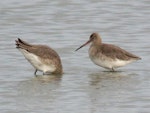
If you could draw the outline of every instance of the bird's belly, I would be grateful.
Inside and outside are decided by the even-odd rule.
[[[95,59],[91,59],[96,65],[106,68],[110,69],[115,68],[117,68],[128,64],[132,62],[134,61],[132,60],[128,60],[128,61],[116,59],[115,60],[109,59],[105,60],[107,59],[99,59],[101,58],[97,59],[99,58],[93,58]]]
[[[55,71],[55,66],[51,65],[44,64],[40,59],[39,57],[23,49],[20,49],[20,50],[28,61],[33,65],[33,67],[40,71],[47,72],[51,72]]]

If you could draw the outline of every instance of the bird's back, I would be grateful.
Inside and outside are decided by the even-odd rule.
[[[98,52],[106,56],[107,57],[111,58],[112,59],[127,60],[137,60],[141,59],[141,58],[123,49],[117,46],[110,44],[101,43],[103,44],[99,47]]]

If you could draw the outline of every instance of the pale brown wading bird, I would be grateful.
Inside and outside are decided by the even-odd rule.
[[[97,65],[110,70],[111,71],[115,71],[115,68],[119,68],[120,67],[141,59],[141,58],[135,55],[130,53],[123,49],[117,46],[110,44],[108,44],[102,43],[102,40],[99,34],[97,33],[92,33],[90,37],[89,41],[88,41],[77,49],[76,50],[76,51],[83,47],[91,42],[92,43],[89,49],[89,56],[92,61]]]
[[[59,56],[56,51],[55,51],[51,48],[45,45],[36,45],[30,44],[18,38],[18,40],[16,40],[16,48],[17,48],[21,51],[24,56],[32,65],[35,69],[34,75],[35,73],[35,76],[37,71],[42,71],[44,75],[45,74],[56,74],[61,75],[63,72],[61,60]]]

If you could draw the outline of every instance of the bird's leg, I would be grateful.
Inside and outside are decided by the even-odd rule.
[[[47,72],[43,72],[43,75],[50,75],[52,73],[48,71]]]
[[[37,71],[37,68],[34,73],[35,76],[38,76],[36,75]]]
[[[43,75],[47,75],[47,72],[43,72]]]
[[[112,66],[112,72],[115,72],[114,68]]]

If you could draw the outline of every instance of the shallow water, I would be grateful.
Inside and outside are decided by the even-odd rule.
[[[59,0],[52,1],[46,0],[21,0],[23,1],[15,0],[7,0],[3,1],[0,1],[0,16],[1,14],[0,23],[0,63],[0,112],[3,113],[128,113],[126,112],[135,113],[150,113],[150,71],[149,66],[150,68],[149,60],[150,62],[149,52],[150,42],[149,37],[150,23],[149,24],[150,14],[149,10],[150,4],[150,0],[140,0],[142,1],[130,0],[123,1],[117,0],[82,0],[82,2],[79,0],[67,0],[63,1]],[[77,52],[73,51],[82,44],[87,41],[92,32],[96,32],[100,33],[104,43],[111,43],[119,46],[141,57],[142,60],[119,69],[119,71],[114,73],[105,71],[106,70],[95,65],[91,62],[88,56],[88,50],[89,46],[83,48]],[[33,76],[34,71],[33,67],[25,60],[23,56],[15,47],[15,39],[19,37],[31,43],[42,44],[48,45],[55,49],[60,55],[63,63],[64,71],[63,76],[44,76],[39,72],[37,77]]]

